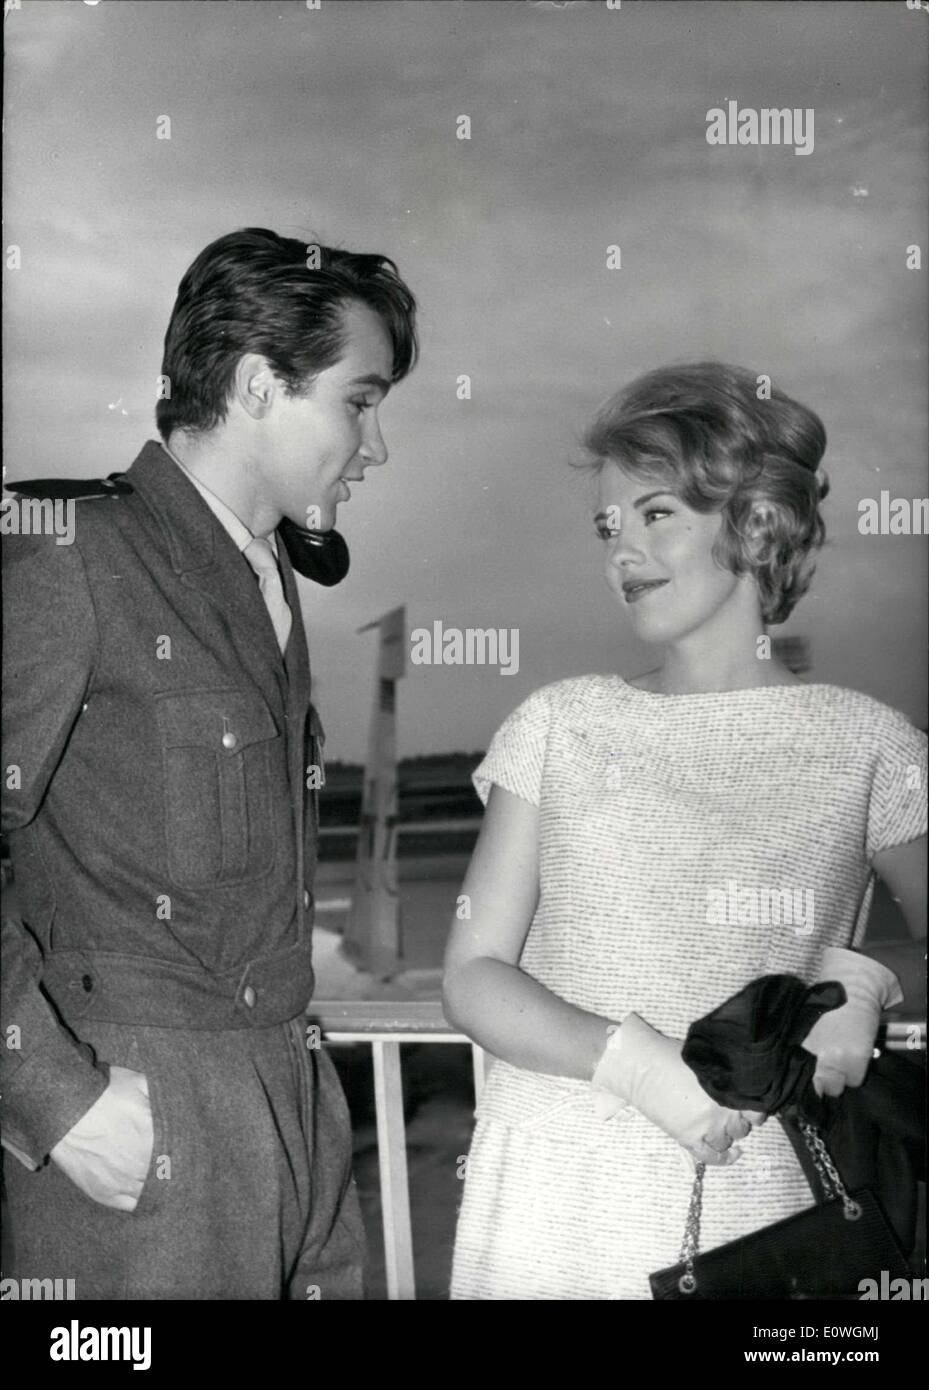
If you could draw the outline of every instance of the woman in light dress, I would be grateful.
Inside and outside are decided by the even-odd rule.
[[[457,1230],[451,1291],[453,1299],[648,1299],[648,1274],[677,1262],[697,1158],[706,1161],[701,1246],[707,1250],[813,1205],[809,1186],[781,1125],[715,1105],[679,1056],[688,1026],[760,975],[783,972],[844,982],[849,1002],[821,1018],[803,1044],[816,1058],[816,1089],[833,1095],[864,1080],[882,1010],[912,999],[917,940],[861,951],[876,873],[898,901],[914,938],[925,930],[926,740],[901,713],[855,690],[800,680],[772,656],[766,628],[785,619],[808,588],[823,530],[825,431],[816,414],[778,392],[760,401],[752,373],[706,362],[652,372],[611,398],[587,434],[586,445],[599,477],[598,526],[612,598],[637,637],[660,648],[660,665],[630,680],[609,673],[565,679],[537,690],[505,720],[473,778],[487,811],[463,888],[471,916],[453,922],[445,963],[444,1002],[447,1017],[494,1058],[478,1107]]]

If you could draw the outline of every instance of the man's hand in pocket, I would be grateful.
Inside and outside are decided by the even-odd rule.
[[[111,1065],[109,1085],[96,1102],[50,1152],[50,1158],[87,1196],[107,1207],[132,1212],[137,1205],[153,1153],[154,1131],[146,1076],[142,1072]]]

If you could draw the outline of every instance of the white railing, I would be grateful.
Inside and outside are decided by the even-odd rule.
[[[307,1017],[319,1025],[325,1042],[334,1043],[365,1042],[372,1046],[380,1184],[388,1300],[414,1300],[416,1296],[407,1161],[400,1044],[405,1043],[451,1043],[471,1045],[475,1100],[480,1096],[485,1073],[485,1053],[467,1037],[451,1029],[438,1001],[320,1001],[312,1002]]]

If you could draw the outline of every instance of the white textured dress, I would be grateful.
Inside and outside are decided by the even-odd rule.
[[[861,693],[824,684],[771,686],[722,693],[665,695],[640,690],[613,675],[563,680],[536,691],[505,720],[473,778],[483,802],[494,782],[540,807],[540,899],[519,961],[523,970],[575,1006],[618,1020],[633,1010],[666,1035],[683,1038],[690,1024],[762,974],[788,972],[813,981],[824,947],[860,945],[873,893],[872,856],[926,831],[926,739],[901,713]],[[494,1060],[479,1104],[456,1236],[451,1292],[452,1299],[649,1299],[648,1273],[677,1262],[694,1171],[677,1144],[629,1106],[608,1122],[595,1117],[588,1082],[531,1072]],[[742,1142],[743,1155],[731,1168],[707,1168],[700,1248],[708,1249],[813,1205],[811,1191],[781,1125],[772,1119]]]

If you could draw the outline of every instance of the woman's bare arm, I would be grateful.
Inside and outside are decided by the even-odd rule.
[[[492,788],[479,838],[461,890],[471,917],[453,922],[446,952],[442,1003],[448,1020],[493,1055],[528,1070],[589,1080],[606,1045],[608,1024],[619,1021],[592,1014],[571,1005],[520,970],[517,964],[539,899],[538,810],[528,802],[495,784]]]
[[[886,885],[905,918],[912,940],[864,942],[863,953],[885,965],[897,975],[904,993],[904,1001],[897,1009],[907,1014],[924,1013],[926,1008],[926,970],[927,838],[923,836],[917,840],[880,852],[874,859],[874,868]]]

